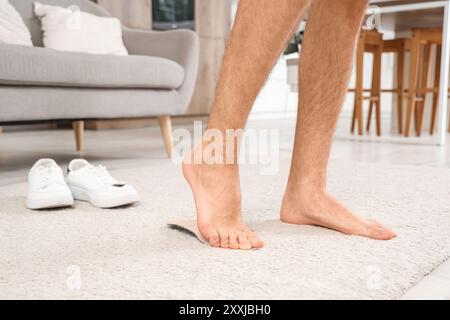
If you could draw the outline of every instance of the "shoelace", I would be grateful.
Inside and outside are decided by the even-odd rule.
[[[91,173],[99,179],[103,184],[108,185],[112,185],[117,184],[117,182],[109,173],[106,167],[101,165],[99,166],[90,166],[89,169]]]
[[[53,166],[45,166],[39,168],[41,187],[45,189],[46,188],[50,185],[54,183],[60,183],[60,177],[58,174],[58,168],[57,168]]]

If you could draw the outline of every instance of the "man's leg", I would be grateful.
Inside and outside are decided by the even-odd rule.
[[[294,30],[310,5],[310,0],[240,0],[237,16],[225,55],[217,88],[215,100],[209,120],[208,129],[216,129],[224,134],[227,129],[241,129],[245,127],[249,113],[259,92],[269,73]],[[241,216],[241,206],[239,172],[237,161],[233,164],[191,164],[196,153],[201,153],[207,144],[205,140],[187,157],[183,166],[183,172],[192,189],[197,207],[198,223],[199,230],[212,246],[235,249],[247,249],[263,247],[263,242],[246,227]],[[236,153],[233,158],[238,159]]]
[[[286,223],[324,226],[348,234],[364,236],[376,239],[391,239],[396,235],[390,230],[373,221],[367,221],[355,215],[340,204],[326,192],[326,172],[333,135],[345,97],[350,76],[358,36],[368,0],[314,0],[310,9],[305,38],[302,48],[300,72],[300,88],[298,122],[291,171],[280,218]]]

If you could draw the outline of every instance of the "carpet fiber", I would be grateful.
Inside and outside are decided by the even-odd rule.
[[[286,158],[281,164],[282,169],[278,176],[259,176],[257,167],[242,168],[242,179],[245,216],[250,225],[266,242],[266,248],[258,251],[243,252],[208,248],[192,236],[166,228],[166,223],[175,218],[188,219],[194,217],[195,210],[190,191],[182,180],[179,169],[169,161],[156,161],[147,167],[115,171],[113,175],[134,185],[140,193],[144,202],[135,206],[110,210],[96,209],[85,203],[78,202],[70,209],[36,212],[25,210],[26,183],[0,188],[0,298],[89,299],[122,298],[175,299],[299,299],[351,298],[364,299],[378,298],[393,299],[401,297],[403,293],[450,255],[450,205],[450,170],[421,167],[399,167],[376,164],[344,163],[332,163],[330,170],[329,186],[331,191],[351,208],[367,217],[374,218],[395,229],[399,238],[388,242],[379,242],[357,237],[345,236],[333,231],[315,227],[283,225],[277,220],[288,169],[289,162]]]

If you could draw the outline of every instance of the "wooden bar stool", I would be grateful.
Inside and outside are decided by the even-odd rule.
[[[393,93],[397,95],[397,112],[398,130],[399,134],[403,134],[403,107],[404,85],[405,55],[409,47],[409,39],[399,38],[400,39],[387,40],[383,40],[382,53],[393,53],[397,55],[396,85],[395,88],[390,89],[384,88],[380,88],[380,93]],[[370,114],[368,124],[367,131],[370,131]]]
[[[442,28],[431,28],[427,29],[412,29],[412,37],[408,42],[408,48],[411,54],[409,81],[408,91],[407,95],[408,101],[404,136],[409,137],[413,116],[415,119],[415,127],[417,136],[421,135],[423,120],[426,93],[433,92],[433,107],[431,121],[430,133],[433,133],[434,129],[438,98],[438,85],[440,74],[440,47],[442,44]],[[429,69],[431,57],[431,51],[432,45],[437,45],[438,51],[437,66],[433,88],[429,89],[428,86]],[[423,48],[423,53],[421,52]]]
[[[381,82],[381,61],[383,49],[383,43],[382,34],[373,30],[362,30],[359,37],[356,58],[356,86],[354,90],[355,97],[351,128],[351,133],[355,132],[356,125],[358,125],[358,134],[363,136],[363,104],[364,100],[369,100],[369,115],[366,129],[370,130],[371,119],[374,108],[376,112],[376,132],[379,137],[381,134],[381,108],[380,104]],[[364,67],[364,54],[367,52],[372,53],[374,57],[372,81],[372,85],[370,90],[364,90],[364,82],[363,71]],[[369,95],[363,94],[367,91],[369,91]]]
[[[430,129],[430,134],[434,134],[437,110],[440,74],[440,53],[442,42],[442,28],[430,28],[428,29],[412,29],[412,39],[382,40],[382,34],[376,31],[362,31],[357,52],[357,83],[355,91],[355,101],[351,131],[354,132],[357,122],[359,127],[358,133],[362,136],[362,108],[363,100],[370,99],[370,105],[366,131],[370,132],[371,120],[374,105],[377,109],[377,135],[381,135],[380,94],[386,92],[396,93],[397,97],[398,129],[399,133],[409,137],[413,116],[415,129],[417,137],[421,135],[426,97],[427,93],[433,93],[432,110]],[[392,89],[381,89],[380,83],[381,77],[381,57],[383,53],[396,53],[398,60],[396,74],[396,87]],[[363,58],[365,51],[374,53],[372,88],[368,90],[363,88]],[[408,99],[406,118],[406,127],[404,128],[403,110],[405,90],[404,78],[405,64],[405,56],[408,51],[411,55],[411,60],[409,68],[409,83],[406,95]],[[437,45],[437,60],[433,88],[428,88],[428,84],[432,45]],[[370,90],[369,98],[362,94]]]
[[[412,30],[413,35],[412,39],[401,39],[387,40],[383,42],[384,53],[390,52],[396,53],[398,58],[397,67],[397,90],[394,90],[397,94],[398,122],[399,133],[402,134],[403,120],[403,110],[404,82],[403,84],[405,54],[409,51],[411,55],[409,87],[407,91],[408,102],[407,125],[405,135],[408,137],[413,116],[416,134],[419,137],[422,131],[424,110],[427,93],[433,92],[432,109],[432,113],[430,127],[430,134],[434,133],[438,99],[438,86],[440,79],[441,40],[442,30],[439,28],[432,29],[416,29]],[[433,88],[428,88],[428,83],[431,59],[432,45],[436,45],[436,67]],[[381,90],[384,92],[389,90]],[[409,108],[413,108],[411,112]]]

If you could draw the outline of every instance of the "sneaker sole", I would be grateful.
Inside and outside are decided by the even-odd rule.
[[[58,196],[52,199],[44,198],[37,196],[28,196],[27,199],[27,208],[31,210],[36,210],[51,209],[58,208],[69,207],[73,205],[74,201],[71,195],[69,196]]]
[[[71,189],[73,197],[75,200],[88,202],[92,205],[99,208],[106,209],[119,207],[132,204],[140,201],[138,194],[132,195],[125,195],[120,197],[105,199],[98,198],[94,198],[87,190],[74,186],[69,186],[70,190]]]

